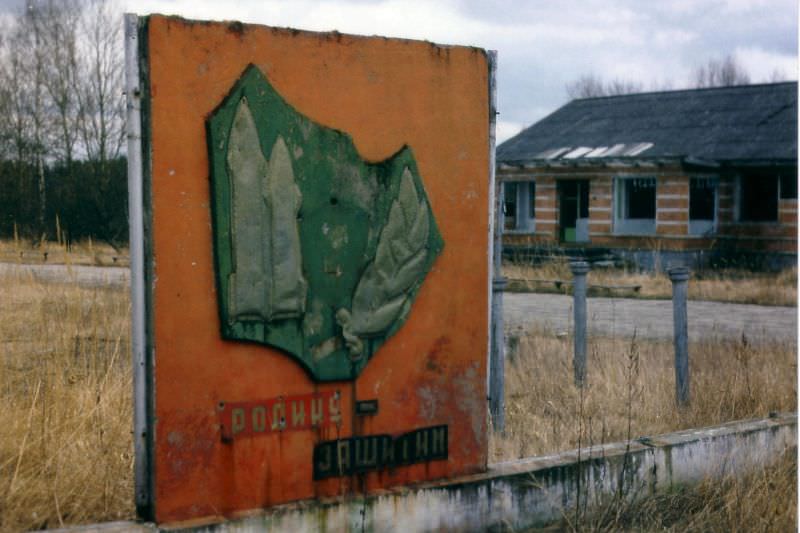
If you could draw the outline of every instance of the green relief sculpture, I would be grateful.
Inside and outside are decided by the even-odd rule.
[[[354,379],[377,350],[403,325],[423,280],[444,246],[412,153],[407,145],[385,161],[370,163],[360,158],[349,135],[314,123],[285,102],[256,67],[250,65],[207,121],[215,253],[221,332],[225,339],[255,342],[276,347],[298,360],[317,381]]]
[[[288,149],[279,135],[272,149],[270,159],[266,161],[261,151],[255,122],[244,97],[238,105],[231,129],[227,154],[227,165],[232,193],[231,214],[233,259],[229,279],[229,321],[254,320],[270,321],[280,318],[302,317],[305,307],[307,283],[302,276],[300,242],[296,219],[301,203],[301,194],[294,181]]]

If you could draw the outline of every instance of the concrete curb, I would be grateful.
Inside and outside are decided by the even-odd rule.
[[[608,444],[546,456],[494,464],[484,473],[442,482],[395,489],[366,497],[300,502],[228,518],[211,518],[203,522],[162,525],[160,531],[227,532],[267,531],[318,532],[362,531],[387,532],[427,531],[480,531],[508,528],[515,530],[544,525],[562,517],[565,511],[575,507],[579,493],[590,505],[620,489],[648,494],[698,482],[709,477],[718,478],[769,463],[786,451],[797,447],[797,414],[775,414],[766,419],[733,422],[708,428],[688,430],[625,442]],[[60,530],[89,532],[156,531],[156,525],[131,522],[116,522]]]

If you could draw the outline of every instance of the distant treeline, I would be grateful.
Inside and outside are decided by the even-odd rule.
[[[70,166],[62,163],[42,168],[46,209],[41,213],[40,180],[40,170],[37,165],[25,162],[0,161],[0,238],[13,238],[15,231],[20,238],[75,241],[89,237],[117,246],[124,245],[128,239],[126,158],[119,157],[105,162],[73,161]]]
[[[0,20],[0,237],[22,236],[34,239],[73,240],[91,237],[116,245],[127,242],[126,176],[124,154],[123,36],[121,14],[116,3],[104,0],[18,0],[17,10]]]

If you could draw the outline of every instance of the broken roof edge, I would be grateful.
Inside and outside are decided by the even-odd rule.
[[[547,159],[543,158],[531,159],[508,160],[498,161],[498,168],[579,168],[623,166],[627,167],[639,165],[644,166],[679,164],[683,163],[688,158],[681,156],[670,157],[666,156],[642,157],[621,157],[605,158],[599,157],[587,158],[565,159],[561,158],[555,159]]]
[[[798,163],[797,159],[764,159],[711,160],[688,156],[676,156],[672,157],[660,156],[652,157],[628,157],[580,159],[530,159],[498,161],[497,165],[500,170],[521,169],[529,170],[546,169],[573,168],[623,168],[680,165],[693,168],[724,169],[735,167],[797,167]]]

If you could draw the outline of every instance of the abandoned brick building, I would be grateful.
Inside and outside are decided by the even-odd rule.
[[[776,267],[797,264],[797,82],[658,92],[574,100],[507,141],[497,148],[497,177],[503,183],[505,223],[503,240],[506,254],[537,254],[556,248],[570,255],[609,254],[631,260],[644,268],[662,268],[672,264],[703,265],[708,263]]]

